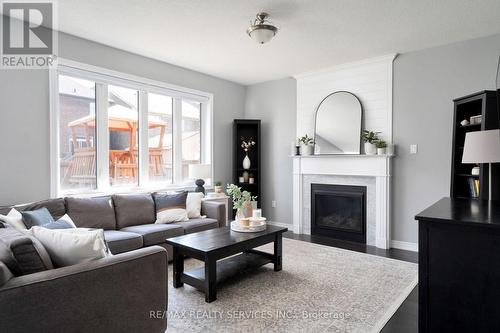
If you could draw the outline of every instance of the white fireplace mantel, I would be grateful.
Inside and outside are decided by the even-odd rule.
[[[293,156],[293,227],[294,233],[300,234],[309,233],[308,228],[304,228],[303,204],[304,196],[304,177],[307,175],[320,175],[358,177],[375,177],[375,183],[375,246],[387,250],[390,246],[390,192],[391,160],[392,156],[386,155],[314,155],[312,156]]]

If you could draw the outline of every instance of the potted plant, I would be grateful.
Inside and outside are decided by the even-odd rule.
[[[217,181],[215,182],[214,191],[216,193],[222,193],[222,183],[221,181]]]
[[[377,155],[382,155],[386,154],[386,150],[387,144],[384,140],[378,140],[376,143],[377,151]]]
[[[242,191],[241,188],[234,184],[227,184],[227,194],[231,197],[233,204],[233,208],[236,212],[235,220],[239,222],[241,218],[250,217],[252,214],[252,207],[251,203],[252,199],[251,193],[247,191]]]
[[[370,155],[374,155],[377,153],[377,149],[376,144],[379,139],[377,135],[381,132],[375,132],[367,130],[363,130],[361,136],[362,139],[364,143],[364,146],[365,154]]]
[[[314,155],[313,154],[314,144],[314,140],[306,134],[302,138],[301,136],[298,140],[301,145],[301,155],[306,156]]]

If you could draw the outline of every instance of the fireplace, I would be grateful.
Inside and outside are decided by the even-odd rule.
[[[327,236],[338,239],[352,241],[366,244],[366,187],[362,186],[315,184],[311,184],[311,234]]]

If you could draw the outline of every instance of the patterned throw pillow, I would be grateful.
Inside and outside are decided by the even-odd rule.
[[[155,223],[168,223],[186,221],[188,220],[188,217],[186,207],[187,192],[175,193],[157,193],[159,192],[153,194],[155,205],[156,215],[156,219]]]

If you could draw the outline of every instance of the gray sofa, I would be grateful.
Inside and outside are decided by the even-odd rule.
[[[9,227],[0,228],[0,332],[164,332],[167,324],[166,312],[168,300],[167,296],[168,286],[167,275],[170,246],[164,243],[166,238],[224,226],[226,221],[224,204],[216,202],[202,202],[202,214],[205,218],[167,224],[154,224],[156,210],[150,193],[85,198],[59,198],[14,207],[20,211],[46,207],[56,220],[67,213],[78,227],[102,228],[112,256],[86,263],[60,268],[49,267],[45,270],[34,273],[15,271],[11,244],[16,244],[17,254],[24,255],[28,248],[32,249],[37,241]],[[0,214],[7,214],[13,206],[0,207]]]
[[[103,196],[88,198],[76,198],[72,197],[52,199],[23,205],[0,207],[0,214],[6,215],[14,207],[19,211],[40,209],[45,206],[56,220],[67,213],[78,227],[97,228],[103,228],[106,241],[112,253],[117,254],[149,246],[156,245],[164,247],[172,259],[172,248],[164,242],[168,238],[224,226],[226,225],[225,207],[223,203],[211,201],[202,201],[201,214],[207,218],[191,219],[187,221],[164,224],[155,224],[156,217],[153,196],[149,193],[136,193],[132,194],[122,194],[110,196]]]

